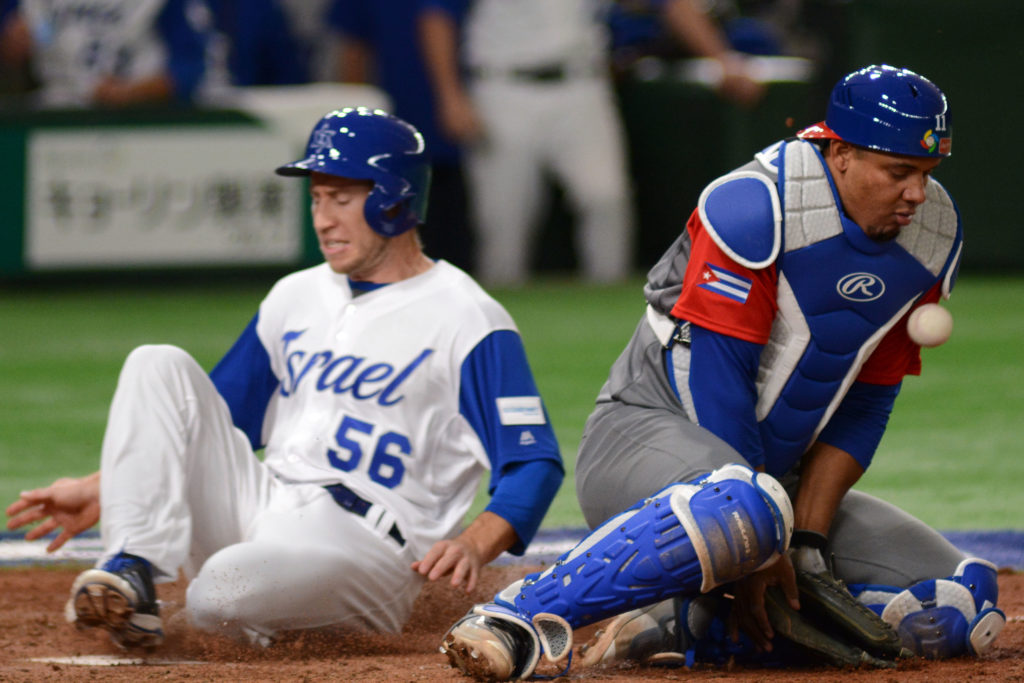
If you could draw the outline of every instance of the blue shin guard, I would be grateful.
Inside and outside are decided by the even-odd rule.
[[[791,502],[779,483],[772,477],[739,465],[728,465],[690,483],[672,485],[604,523],[542,574],[533,574],[499,594],[495,600],[540,626],[548,618],[573,629],[603,618],[678,595],[696,595],[747,575],[774,560],[787,548],[793,524]]]
[[[998,592],[996,568],[992,563],[976,558],[969,558],[961,562],[951,577],[923,581],[904,589],[891,586],[867,585],[850,585],[851,592],[862,602],[878,613],[898,631],[904,646],[919,656],[931,659],[942,659],[968,654],[980,654],[987,650],[1001,631],[1006,621],[1004,613],[996,607]]]

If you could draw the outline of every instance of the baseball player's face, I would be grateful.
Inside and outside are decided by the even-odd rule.
[[[843,207],[849,217],[862,228],[869,237],[878,241],[887,241],[895,238],[903,227],[909,225],[919,205],[925,201],[925,188],[931,173],[942,159],[896,155],[876,152],[840,142],[833,142],[832,169]]]
[[[386,260],[388,239],[373,231],[365,220],[364,207],[368,194],[374,185],[370,181],[349,179],[314,172],[311,177],[310,186],[312,219],[321,252],[332,269],[336,272],[346,274],[355,279],[370,279]]]

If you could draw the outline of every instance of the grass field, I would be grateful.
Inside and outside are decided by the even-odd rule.
[[[204,285],[175,283],[166,285],[14,288],[0,289],[0,500],[5,506],[21,489],[43,485],[59,476],[84,474],[95,468],[107,410],[121,362],[133,346],[153,342],[177,344],[190,351],[206,369],[212,366],[249,320],[270,282],[236,280]],[[1024,529],[1024,453],[1018,433],[1024,418],[1024,278],[967,276],[962,277],[949,307],[956,321],[952,340],[942,347],[924,350],[924,375],[907,379],[875,462],[858,487],[883,497],[942,529]],[[572,466],[582,427],[610,365],[628,339],[643,310],[641,282],[599,289],[564,280],[544,279],[524,290],[493,292],[517,320],[566,461],[568,474],[545,527],[583,526],[573,490]]]

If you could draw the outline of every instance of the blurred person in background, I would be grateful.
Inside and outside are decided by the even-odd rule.
[[[588,281],[601,283],[621,280],[629,274],[632,259],[633,221],[623,131],[613,94],[607,60],[607,31],[603,18],[603,3],[589,0],[519,0],[422,0],[420,27],[428,73],[433,86],[441,129],[451,140],[464,146],[471,205],[477,227],[477,275],[488,284],[512,286],[524,283],[529,275],[533,236],[545,191],[544,176],[549,173],[563,190],[579,224],[576,242],[582,274]]]
[[[612,37],[612,66],[617,75],[622,76],[646,57],[668,60],[701,57],[713,59],[718,67],[717,90],[721,96],[742,106],[753,107],[763,96],[766,87],[752,77],[744,54],[780,54],[781,46],[769,24],[755,20],[739,18],[729,25],[721,26],[699,0],[621,0],[613,3],[608,15],[608,23]]]
[[[334,0],[277,0],[281,6],[298,43],[301,61],[308,65],[310,82],[329,83],[336,79],[338,45],[333,29],[329,26],[326,17]]]
[[[213,26],[209,7],[199,0],[12,0],[0,32],[4,57],[10,65],[29,64],[38,83],[39,102],[46,106],[95,106],[116,107],[151,103],[190,102],[198,91],[207,73],[207,51]]]
[[[227,65],[231,83],[236,86],[289,85],[306,83],[310,80],[308,56],[294,35],[290,20],[278,0],[207,0],[212,10],[221,50],[218,60]]]

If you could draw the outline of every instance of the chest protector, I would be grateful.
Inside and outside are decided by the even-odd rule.
[[[773,257],[778,270],[777,313],[758,368],[756,412],[767,457],[767,471],[778,476],[790,469],[825,426],[871,353],[920,296],[938,282],[943,282],[943,294],[948,294],[959,258],[961,235],[959,217],[951,198],[937,181],[928,180],[925,201],[895,241],[873,242],[838,207],[835,190],[817,147],[804,141],[781,142],[757,155],[756,161],[731,174],[759,194],[753,201],[764,205],[763,192],[777,193],[781,216],[781,230],[777,220],[727,220],[737,197],[715,190],[702,196],[701,214],[713,222],[704,226],[722,249],[750,267],[769,267]],[[748,179],[761,173],[764,183],[751,184]],[[729,188],[728,176],[715,186]],[[762,232],[752,240],[749,230]]]

